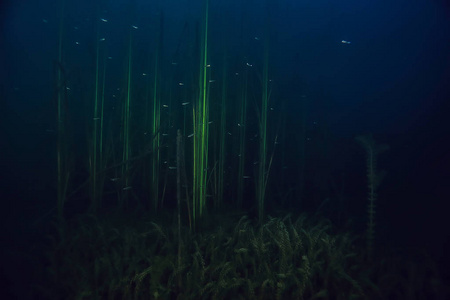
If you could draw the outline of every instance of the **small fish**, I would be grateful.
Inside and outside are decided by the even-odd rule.
[[[164,133],[162,133],[162,136],[168,136],[170,134]]]
[[[177,84],[180,86],[184,86],[184,83],[180,82]]]
[[[255,40],[260,40],[259,37],[254,37]]]
[[[217,81],[215,80],[209,80],[209,83],[213,83]]]
[[[189,133],[188,138],[190,138],[194,136],[194,133],[190,134]]]
[[[116,178],[110,178],[111,183],[112,182],[116,182],[120,180],[120,178],[118,177],[114,177]]]
[[[96,121],[101,119],[98,117],[94,117],[93,120]]]
[[[188,105],[190,102],[184,102],[180,105],[184,106]]]
[[[138,29],[138,26],[133,25],[132,28],[134,29]]]
[[[98,40],[101,42],[107,40],[104,38],[102,38]]]
[[[204,67],[209,68],[212,66],[209,64],[208,64]]]
[[[237,76],[239,76],[239,73],[237,72],[234,74]]]
[[[243,179],[250,179],[252,177],[248,176],[243,176]]]
[[[110,56],[107,58],[110,60],[112,60],[112,57]]]
[[[176,65],[179,63],[174,62],[170,63],[175,66]]]
[[[79,42],[77,41],[74,43],[77,45],[79,45]]]
[[[247,62],[246,65],[250,67],[254,66],[253,65]]]
[[[341,43],[344,44],[351,44],[351,42],[350,41],[342,40]]]
[[[130,190],[133,188],[131,186],[127,186],[122,189],[124,191]]]
[[[213,122],[214,121],[209,121],[208,124],[212,124]]]
[[[142,73],[142,76],[147,76],[147,73]]]
[[[164,108],[168,108],[169,106],[165,104],[163,104],[162,107]]]
[[[169,166],[168,169],[171,170],[176,170],[177,168],[178,167],[173,167]]]
[[[106,22],[104,23],[108,22],[108,20],[103,18],[99,19],[103,22]]]
[[[229,132],[226,133],[231,136],[232,134]]]

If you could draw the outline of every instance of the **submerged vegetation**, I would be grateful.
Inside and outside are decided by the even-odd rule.
[[[121,44],[107,43],[114,34],[105,27],[108,22],[99,3],[92,26],[97,28],[89,38],[94,46],[92,59],[82,60],[69,49],[66,16],[68,3],[62,0],[56,75],[56,226],[45,249],[42,268],[43,278],[33,287],[34,294],[47,299],[407,299],[434,297],[440,293],[441,284],[435,267],[431,262],[420,266],[413,263],[394,265],[377,252],[375,230],[375,202],[382,175],[375,162],[376,155],[388,146],[378,146],[371,137],[361,135],[358,139],[367,152],[368,199],[363,196],[357,201],[368,202],[367,226],[354,234],[340,229],[348,226],[350,217],[343,204],[348,192],[334,174],[343,172],[344,167],[335,167],[327,129],[308,130],[310,97],[307,85],[297,84],[293,97],[299,104],[295,117],[288,118],[290,108],[276,75],[277,56],[272,55],[271,2],[266,0],[264,23],[258,37],[254,35],[246,18],[244,5],[241,19],[234,26],[240,29],[239,38],[220,38],[219,25],[214,21],[210,0],[204,0],[196,18],[186,20],[178,39],[166,36],[165,11],[158,10],[146,26],[137,26],[133,17],[139,8],[131,1]],[[276,210],[315,211],[311,215],[319,215],[324,204],[339,199],[339,206],[327,217],[272,218]],[[364,162],[362,158],[360,176],[364,179]],[[311,143],[308,134],[317,138]]]
[[[256,225],[245,216],[238,219],[225,219],[213,229],[200,233],[191,233],[188,228],[182,228],[181,241],[178,236],[178,229],[149,221],[147,217],[131,218],[119,214],[114,217],[99,219],[91,215],[83,216],[58,229],[59,235],[54,236],[47,253],[48,270],[46,278],[36,288],[45,299],[267,299],[436,299],[441,287],[435,267],[426,256],[421,264],[399,264],[393,259],[385,260],[375,265],[365,264],[359,247],[360,241],[348,233],[337,233],[328,220],[308,218],[304,215],[294,220],[289,216],[282,218],[269,218],[264,224]]]

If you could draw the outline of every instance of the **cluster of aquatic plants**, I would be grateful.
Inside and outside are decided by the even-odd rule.
[[[176,227],[167,227],[148,221],[147,217],[136,218],[118,215],[101,220],[93,216],[83,216],[60,229],[47,246],[47,257],[44,277],[34,295],[48,299],[441,299],[442,285],[436,266],[429,257],[421,255],[406,259],[402,253],[386,255],[375,263],[367,263],[359,239],[349,233],[336,233],[330,222],[324,219],[309,218],[304,215],[293,221],[289,216],[284,218],[271,218],[264,224],[254,223],[245,216],[237,220],[228,220],[213,229],[200,234],[193,233],[187,228],[180,228],[183,234],[179,236]]]
[[[264,225],[254,226],[248,218],[242,217],[235,225],[228,228],[218,227],[212,231],[193,235],[186,229],[181,241],[181,257],[177,257],[178,242],[176,230],[167,229],[153,222],[137,224],[119,222],[101,221],[93,217],[83,217],[61,232],[48,252],[48,288],[44,289],[46,298],[135,299],[238,299],[298,299],[335,296],[339,299],[364,296],[364,289],[358,279],[361,271],[359,257],[352,247],[353,240],[349,234],[332,235],[329,223],[324,221],[313,224],[303,216],[293,223],[290,218],[271,218]]]

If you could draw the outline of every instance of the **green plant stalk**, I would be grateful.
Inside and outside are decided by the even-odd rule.
[[[357,136],[356,139],[361,145],[365,149],[367,156],[367,169],[368,191],[368,220],[366,236],[367,246],[367,256],[368,260],[372,260],[373,256],[373,248],[375,237],[375,202],[377,198],[377,190],[380,183],[384,176],[384,173],[377,170],[377,156],[381,153],[389,149],[389,146],[385,144],[376,144],[376,143],[371,135],[366,136]]]
[[[220,135],[219,144],[219,160],[218,173],[219,171],[218,180],[218,190],[216,204],[216,208],[218,208],[222,205],[224,194],[224,187],[225,159],[226,137],[226,111],[227,89],[227,69],[226,54],[224,55],[223,78],[223,82],[221,100],[221,104],[220,111],[221,109],[220,124],[220,128],[219,137]]]
[[[159,182],[160,164],[160,155],[161,157],[160,149],[161,135],[160,137],[161,117],[161,104],[159,92],[159,83],[160,61],[162,53],[163,25],[164,20],[161,12],[160,19],[160,24],[159,31],[158,44],[155,57],[154,75],[153,90],[153,122],[152,126],[153,140],[152,147],[153,151],[152,162],[152,192],[153,196],[152,199],[155,212],[158,207],[159,192],[159,188],[160,180]]]
[[[106,58],[104,61],[103,67],[103,71],[102,80],[103,78],[101,93],[101,101],[100,122],[100,129],[99,156],[100,164],[104,169],[103,148],[103,144],[104,124],[104,108],[105,92],[106,72]]]
[[[248,70],[246,69],[244,73],[244,78],[242,86],[241,95],[241,104],[239,114],[239,149],[239,163],[238,167],[237,204],[240,209],[242,206],[243,198],[244,182],[245,160],[246,159],[245,152],[245,148],[246,144],[245,142],[246,130],[247,108],[247,98],[248,76]]]
[[[264,53],[264,62],[262,83],[263,85],[262,96],[262,100],[260,120],[260,133],[259,166],[257,188],[258,210],[258,216],[259,222],[263,222],[264,214],[264,204],[266,196],[266,192],[268,172],[266,169],[267,149],[267,113],[269,96],[268,85],[268,70],[269,66],[268,41],[268,36],[265,40]]]
[[[97,151],[98,143],[97,139],[98,135],[98,127],[99,119],[98,115],[99,105],[99,53],[100,46],[99,37],[99,29],[97,23],[97,32],[96,39],[97,43],[96,48],[95,76],[94,101],[94,111],[92,120],[93,124],[92,139],[91,162],[90,166],[91,180],[91,210],[94,214],[98,208],[98,196],[99,196],[97,183],[98,183],[97,173],[98,167],[97,163],[98,149]]]
[[[122,161],[127,162],[130,158],[131,153],[130,152],[130,115],[131,93],[131,84],[132,62],[132,36],[130,31],[130,37],[128,50],[127,73],[127,92],[123,110],[123,144]],[[125,162],[122,167],[122,175],[124,187],[128,187],[130,183],[129,176],[129,164]],[[123,206],[123,199],[121,199],[120,206]]]
[[[152,162],[152,182],[153,206],[156,212],[158,206],[159,188],[159,173],[160,167],[159,163],[160,159],[160,129],[160,103],[158,95],[158,67],[159,55],[158,51],[156,55],[154,71],[155,75],[153,86],[153,115],[152,134],[153,138],[152,147],[153,151]]]
[[[209,67],[207,63],[208,51],[208,18],[209,0],[205,0],[205,8],[204,23],[200,62],[199,87],[199,93],[197,103],[193,110],[194,144],[193,158],[194,162],[193,171],[193,221],[196,222],[196,218],[201,218],[204,214],[206,203],[206,186],[208,174],[207,168],[208,162],[208,133],[209,107],[207,91],[207,68]]]

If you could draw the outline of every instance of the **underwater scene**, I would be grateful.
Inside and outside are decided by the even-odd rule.
[[[0,299],[418,299],[450,299],[450,230],[449,221],[450,180],[450,6],[447,1],[291,0],[22,0],[7,0],[0,3],[0,59],[1,249]]]

